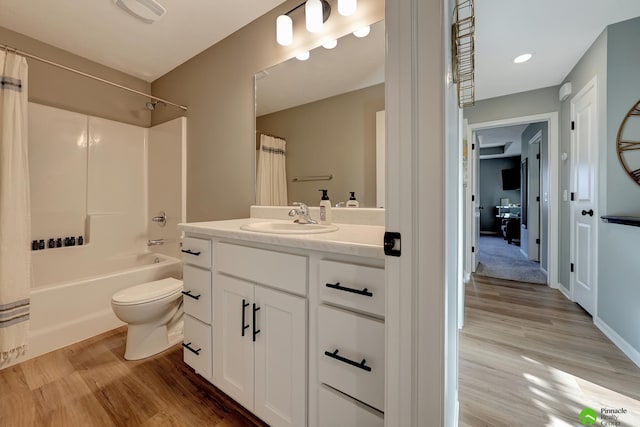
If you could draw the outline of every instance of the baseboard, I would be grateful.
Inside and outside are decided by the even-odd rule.
[[[570,294],[569,290],[560,283],[559,282],[555,284],[554,284],[553,288],[558,289],[569,301],[573,301]]]
[[[524,257],[528,260],[529,258],[527,253],[521,248],[520,251]]]
[[[617,347],[639,367],[640,367],[640,352],[625,340],[616,332],[601,319],[598,317],[594,317],[594,323]]]
[[[546,269],[541,266],[540,265],[540,269],[545,275],[546,276],[548,277],[548,273]]]
[[[460,407],[459,400],[456,396],[455,406],[455,410],[453,423],[453,427],[458,427],[459,425],[459,419]]]

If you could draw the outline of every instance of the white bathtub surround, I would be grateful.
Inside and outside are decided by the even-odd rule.
[[[334,223],[362,225],[366,225],[385,226],[385,210],[382,208],[334,208],[332,210],[332,218]],[[297,206],[262,206],[252,205],[250,211],[251,218],[263,218],[272,219],[293,220],[288,216],[288,212]],[[312,218],[318,220],[319,218],[319,206],[309,206]]]
[[[10,362],[24,353],[28,338],[30,304],[29,293],[31,282],[30,241],[30,225],[28,219],[30,215],[29,178],[29,171],[27,141],[27,107],[28,103],[27,84],[28,65],[25,58],[12,53],[0,52],[0,79],[2,83],[0,90],[0,365]]]

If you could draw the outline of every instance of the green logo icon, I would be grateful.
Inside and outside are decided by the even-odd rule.
[[[595,425],[597,418],[597,412],[594,410],[590,408],[584,408],[580,413],[580,421],[583,425],[588,426],[590,426]]]

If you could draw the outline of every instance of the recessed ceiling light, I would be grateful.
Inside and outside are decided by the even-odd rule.
[[[332,40],[328,41],[322,45],[324,48],[328,49],[332,49],[336,47],[337,45],[337,40]]]
[[[310,55],[309,51],[305,51],[297,54],[296,57],[299,60],[304,61],[309,59]]]
[[[526,53],[516,57],[513,61],[513,62],[519,64],[519,63],[523,63],[530,60],[532,58],[532,54],[528,53]]]

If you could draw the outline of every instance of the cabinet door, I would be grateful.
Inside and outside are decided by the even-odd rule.
[[[219,274],[215,274],[213,282],[214,294],[214,321],[212,326],[214,331],[214,348],[215,380],[214,384],[247,409],[253,410],[254,356],[251,322],[254,284]]]
[[[256,328],[260,330],[256,337],[255,348],[255,414],[272,426],[306,426],[307,391],[306,382],[307,357],[306,346],[306,299],[259,286],[255,286],[255,303],[259,309],[256,313]]]

